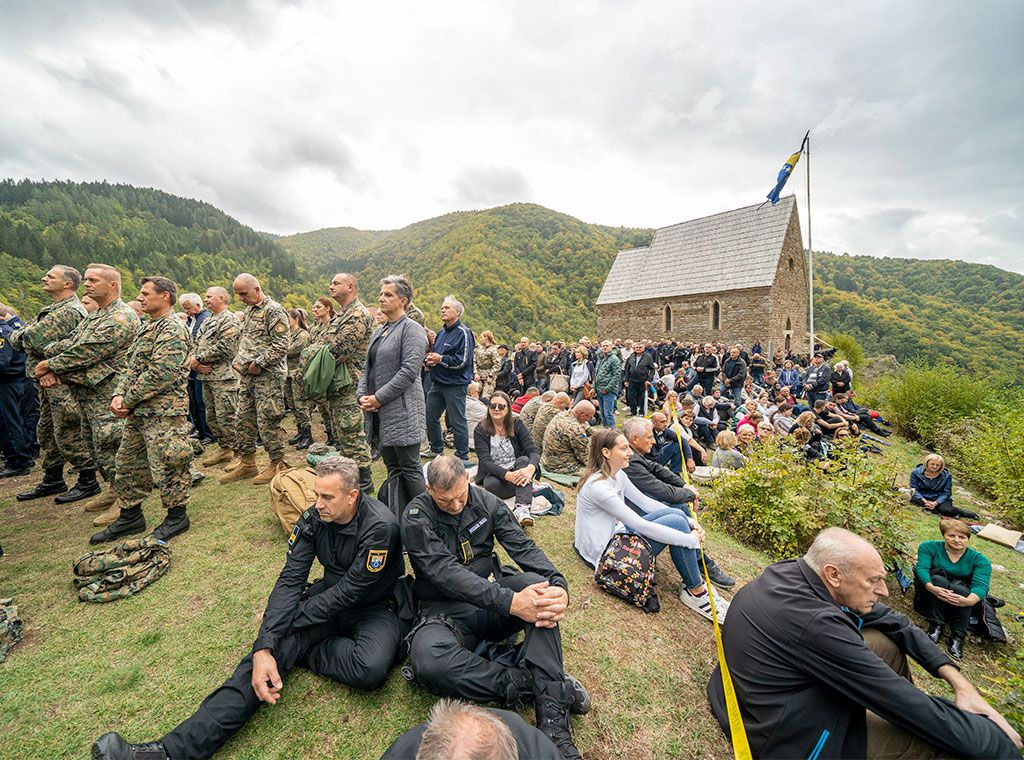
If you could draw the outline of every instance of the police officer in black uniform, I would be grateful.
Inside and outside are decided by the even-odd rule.
[[[38,403],[34,387],[25,374],[26,353],[14,350],[10,340],[11,334],[25,325],[10,307],[0,303],[0,453],[6,465],[0,469],[0,478],[15,477],[29,473],[33,466],[33,459],[37,452],[36,427],[39,418]]]
[[[393,608],[393,593],[396,582],[405,574],[397,520],[387,506],[359,491],[359,468],[350,458],[330,457],[317,466],[316,505],[305,511],[289,536],[287,561],[271,594],[252,653],[243,660],[228,681],[204,699],[197,712],[159,740],[146,744],[129,744],[117,733],[107,733],[93,744],[93,759],[156,760],[211,757],[256,711],[261,701],[273,705],[280,697],[283,678],[296,664],[357,689],[371,690],[384,683],[406,631]],[[306,581],[315,557],[325,568],[325,577],[307,588]]]
[[[504,503],[486,490],[470,485],[463,463],[453,456],[435,458],[427,469],[427,492],[411,500],[401,519],[403,544],[415,571],[414,593],[420,604],[420,618],[410,637],[410,669],[415,680],[433,693],[481,702],[499,701],[510,704],[534,698],[538,728],[552,740],[565,758],[580,758],[570,734],[569,713],[584,714],[589,710],[590,698],[581,683],[565,674],[559,625],[568,603],[568,583],[539,548],[529,539]],[[514,659],[496,658],[494,646],[486,657],[476,653],[479,645],[504,641],[525,630],[525,639]],[[495,537],[524,572],[504,572],[494,552]]]

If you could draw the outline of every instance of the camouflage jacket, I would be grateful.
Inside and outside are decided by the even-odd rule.
[[[192,356],[191,336],[187,328],[172,311],[162,317],[146,321],[129,356],[125,370],[113,393],[124,397],[124,404],[135,416],[146,417],[187,415],[188,411],[187,378]]]
[[[354,299],[351,303],[339,310],[328,324],[322,339],[324,344],[328,346],[335,360],[345,364],[353,381],[356,381],[360,374],[365,360],[373,325],[373,321],[367,309],[358,299]]]
[[[46,345],[69,336],[86,315],[86,310],[76,295],[72,294],[65,299],[52,303],[41,310],[35,319],[13,333],[10,339],[14,350],[27,353],[26,376],[33,377],[34,366],[45,358],[44,349]]]
[[[423,313],[417,306],[410,302],[406,308],[405,313],[410,319],[424,327],[425,327],[425,321]]]
[[[241,335],[234,362],[242,368],[243,374],[250,363],[254,363],[264,371],[285,376],[287,369],[287,362],[286,358],[290,328],[287,314],[280,304],[265,296],[260,303],[250,306],[244,312],[241,322]]]
[[[480,375],[481,379],[492,377],[496,374],[500,364],[500,358],[497,346],[485,346],[478,344],[475,349],[474,354],[476,372]]]
[[[237,385],[239,376],[232,366],[238,347],[240,334],[239,322],[236,315],[227,308],[217,314],[213,314],[205,319],[197,333],[196,340],[195,357],[198,362],[213,368],[211,373],[198,375],[203,382],[232,383]]]
[[[556,415],[549,423],[544,434],[542,454],[542,463],[546,469],[556,472],[569,472],[584,467],[587,461],[589,439],[586,425],[578,421],[570,410],[565,410]]]
[[[294,376],[298,374],[300,369],[300,356],[305,348],[310,345],[311,339],[310,333],[301,329],[296,332],[292,332],[289,337],[287,352],[287,368],[289,376]]]
[[[109,378],[120,375],[123,370],[128,352],[138,333],[140,323],[136,314],[119,299],[115,299],[112,303],[85,316],[70,337],[49,344],[44,347],[44,354],[48,357],[49,367],[62,381],[93,389]]]
[[[550,402],[542,402],[534,418],[531,428],[531,433],[539,448],[543,451],[543,443],[545,432],[552,421],[562,410]]]

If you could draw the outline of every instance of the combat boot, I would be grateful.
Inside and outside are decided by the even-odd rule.
[[[110,525],[117,520],[120,515],[120,503],[115,499],[108,508],[94,519],[93,524],[96,527],[102,527]]]
[[[310,427],[306,427],[300,431],[300,435],[294,444],[297,449],[306,449],[314,443]]]
[[[116,540],[125,537],[145,532],[147,526],[144,514],[139,506],[131,510],[123,510],[118,518],[111,524],[99,532],[90,537],[90,544],[94,545]],[[125,512],[135,513],[127,516]]]
[[[78,481],[72,490],[55,497],[55,502],[59,504],[70,503],[94,496],[100,493],[101,488],[96,478],[96,469],[83,469],[79,471]]]
[[[44,471],[44,479],[32,489],[17,494],[17,501],[26,501],[47,496],[65,493],[68,489],[63,477],[64,463],[52,465]]]
[[[231,462],[234,458],[233,452],[228,449],[220,448],[209,454],[201,460],[201,465],[206,466],[211,466],[219,464]]]
[[[286,441],[288,445],[294,445],[301,440],[304,434],[304,428],[298,428],[296,434]]]
[[[162,743],[154,742],[139,744],[128,743],[119,733],[111,732],[102,736],[93,743],[91,750],[92,760],[168,760],[168,755]]]
[[[91,499],[84,504],[84,512],[97,512],[105,510],[115,503],[117,496],[113,486],[109,486],[106,491]]]
[[[372,474],[372,471],[370,467],[359,467],[359,479],[360,477],[359,489],[362,493],[371,496],[375,496]]]
[[[570,705],[573,698],[571,692],[572,687],[566,682],[546,682],[535,697],[536,727],[549,738],[567,760],[583,760],[572,739],[570,727]]]
[[[280,472],[290,469],[290,465],[282,458],[276,460],[272,460],[269,465],[254,478],[254,484],[262,485],[267,484]]]
[[[241,457],[237,466],[219,479],[221,483],[225,483],[249,479],[261,473],[255,459],[255,453]]]
[[[242,458],[240,454],[234,453],[232,454],[233,458],[223,467],[224,472],[231,472],[239,466],[240,466]]]
[[[150,535],[151,537],[165,542],[175,536],[185,532],[190,528],[190,522],[187,514],[183,514],[172,516],[169,511],[166,518]]]

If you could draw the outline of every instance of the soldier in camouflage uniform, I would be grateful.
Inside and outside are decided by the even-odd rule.
[[[185,510],[189,501],[190,467],[193,455],[187,418],[189,404],[187,388],[189,369],[192,359],[191,333],[173,311],[177,290],[174,282],[164,277],[144,277],[138,299],[148,316],[129,355],[126,366],[114,390],[109,407],[112,414],[124,421],[121,444],[117,452],[115,470],[115,488],[121,503],[120,514],[114,522],[90,538],[93,545],[146,531],[146,521],[140,505],[156,485],[168,516],[152,533],[153,538],[164,541],[189,529],[189,520]]]
[[[330,319],[334,316],[332,301],[326,297],[321,297],[313,304],[312,311],[313,321],[308,328],[309,342],[299,355],[299,372],[303,377],[313,357],[324,346],[324,339]],[[319,411],[325,427],[328,445],[334,448],[333,426],[329,405],[323,395],[314,398],[307,394],[305,388],[301,388],[312,418],[314,408]],[[307,440],[297,442],[296,447],[300,449],[307,449],[314,444],[311,431]]]
[[[241,319],[241,335],[233,366],[241,378],[236,419],[237,455],[239,462],[220,478],[222,483],[254,477],[255,484],[266,484],[279,472],[289,468],[284,458],[285,441],[281,425],[284,415],[284,400],[287,365],[286,358],[290,329],[287,315],[283,307],[264,294],[258,280],[250,274],[242,273],[233,282],[234,293],[247,307]],[[255,460],[257,432],[271,461],[268,467],[260,472]]]
[[[570,408],[571,400],[568,394],[563,392],[554,393],[551,401],[542,404],[536,415],[531,429],[531,433],[540,451],[543,452],[543,444],[544,436],[549,425],[556,415]]]
[[[340,272],[332,280],[329,287],[330,293],[340,308],[327,326],[324,339],[336,361],[345,364],[352,382],[343,388],[334,388],[327,393],[334,430],[334,438],[341,455],[353,459],[360,469],[360,488],[364,493],[372,495],[373,488],[370,451],[365,437],[363,413],[357,402],[356,388],[365,360],[373,325],[373,321],[366,307],[358,298],[358,283],[352,275]]]
[[[237,316],[227,308],[229,293],[222,287],[213,286],[206,290],[204,301],[211,314],[201,325],[196,336],[195,357],[192,362],[192,367],[201,377],[207,424],[219,443],[219,449],[209,454],[201,463],[208,466],[233,461],[237,448],[236,433],[236,416],[239,388],[239,375],[232,366],[238,346],[240,332]]]
[[[475,370],[482,387],[481,397],[485,402],[494,391],[496,378],[501,361],[493,334],[488,330],[481,334],[479,343],[474,352]]]
[[[410,302],[407,307],[405,313],[409,318],[425,328],[425,320],[423,312],[414,303]]]
[[[68,385],[60,384],[46,388],[40,387],[33,373],[34,367],[45,358],[43,350],[46,345],[69,335],[85,316],[87,312],[75,293],[81,283],[81,274],[74,268],[58,265],[48,271],[42,281],[43,290],[50,296],[53,302],[41,310],[36,319],[11,334],[11,342],[14,350],[27,353],[26,370],[36,385],[39,402],[39,417],[37,432],[45,474],[43,480],[34,488],[16,495],[20,502],[45,496],[65,493],[68,489],[63,476],[65,461],[79,472],[95,470],[89,446],[82,435],[81,417]]]
[[[544,446],[541,458],[542,467],[546,470],[555,473],[578,476],[586,466],[589,442],[587,421],[593,417],[596,408],[588,401],[581,401],[574,408],[559,413],[551,420],[544,434]]]
[[[532,431],[533,424],[539,411],[545,402],[550,402],[554,397],[555,391],[545,391],[543,394],[535,395],[528,400],[522,407],[519,414],[519,418],[527,427],[527,429]]]
[[[104,264],[89,264],[84,277],[86,294],[98,304],[98,308],[83,319],[69,337],[46,345],[42,351],[47,358],[35,365],[34,374],[43,388],[50,388],[62,382],[68,385],[81,413],[83,435],[90,448],[94,465],[110,485],[114,482],[115,458],[121,439],[122,422],[110,411],[110,401],[121,374],[129,347],[135,340],[139,327],[138,316],[120,300],[121,278],[117,269]],[[68,493],[59,496],[54,500],[62,503],[97,494],[100,489],[93,469],[80,472],[78,485]],[[96,518],[94,525],[107,525],[115,520],[119,511],[115,504]]]
[[[302,371],[300,358],[303,351],[309,346],[310,336],[306,326],[305,314],[303,310],[292,308],[287,311],[291,330],[288,344],[287,357],[286,401],[292,412],[296,422],[297,434],[287,442],[293,446],[301,443],[312,444],[313,440],[311,435],[310,424],[311,409],[304,392],[303,385],[304,372]]]

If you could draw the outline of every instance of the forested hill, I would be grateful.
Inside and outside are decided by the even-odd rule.
[[[234,274],[247,270],[264,278],[272,292],[285,293],[299,274],[295,259],[268,236],[248,228],[208,203],[182,198],[154,189],[104,183],[42,182],[3,180],[0,184],[0,299],[31,311],[42,306],[46,299],[39,287],[39,277],[54,263],[64,263],[82,270],[92,261],[113,264],[125,274],[125,293],[135,294],[139,277],[157,273],[169,276],[185,288],[197,290],[216,283],[229,287]]]
[[[596,332],[594,303],[617,250],[649,243],[653,230],[597,226],[533,204],[516,204],[484,210],[452,213],[392,231],[365,231],[349,227],[320,230],[277,239],[253,230],[206,203],[177,197],[158,190],[104,183],[0,181],[0,299],[31,315],[47,302],[38,281],[51,263],[67,263],[82,269],[93,260],[116,265],[126,274],[125,295],[134,296],[140,275],[161,273],[174,278],[181,288],[201,292],[211,283],[229,287],[234,274],[248,270],[261,278],[270,294],[287,305],[306,305],[324,292],[331,273],[349,270],[361,279],[365,301],[374,300],[377,279],[391,273],[408,273],[416,287],[416,298],[432,327],[440,327],[438,307],[445,294],[456,294],[467,306],[467,323],[475,329],[490,329],[503,341],[525,334],[542,338],[573,338]],[[816,253],[816,323],[819,333],[846,332],[860,339],[868,354],[891,353],[902,361],[918,357],[1017,378],[1024,376],[1024,277],[989,266],[953,261],[890,259]]]

